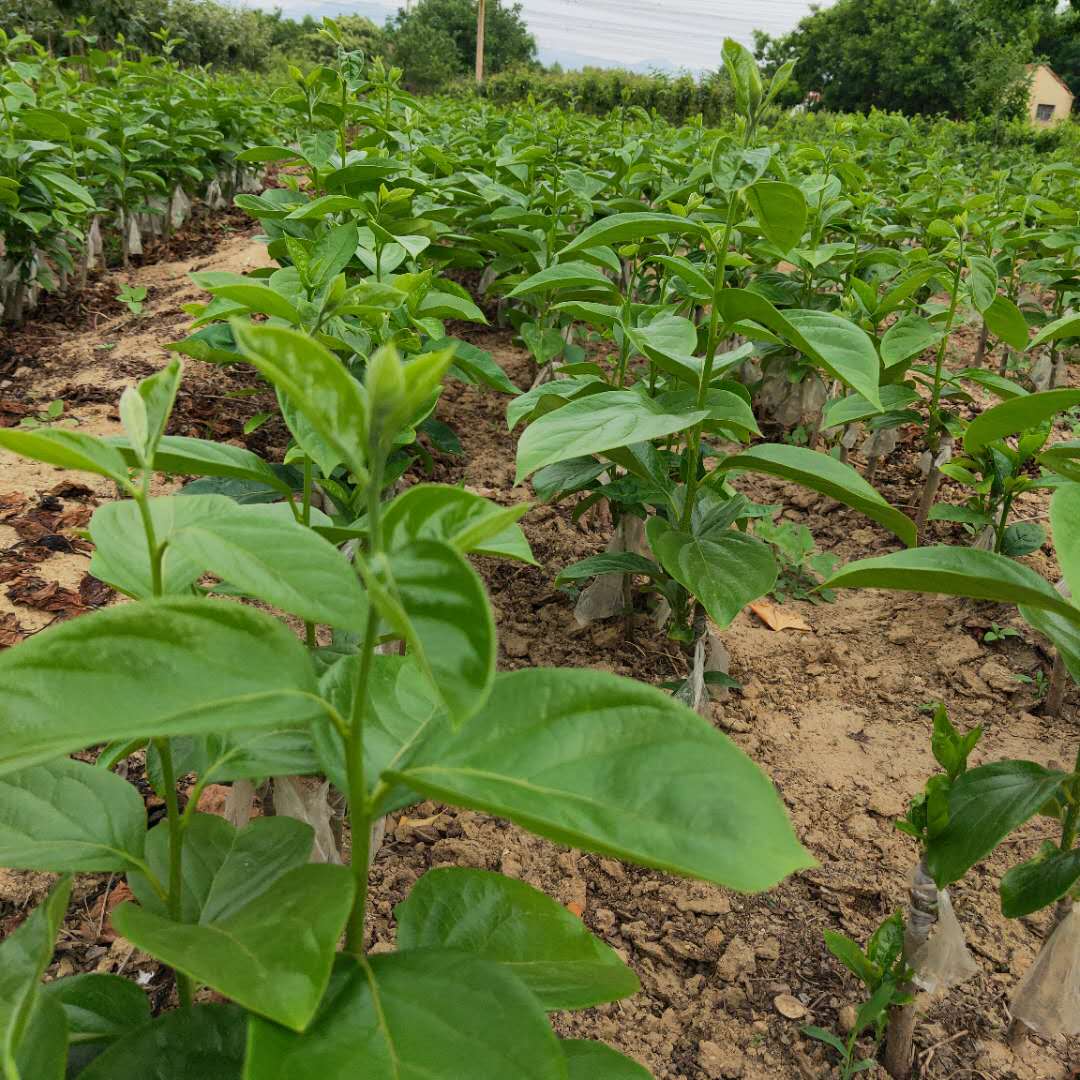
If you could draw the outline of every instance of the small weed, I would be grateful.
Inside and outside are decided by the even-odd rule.
[[[120,285],[120,290],[115,299],[126,306],[133,315],[141,315],[148,291],[147,287],[125,284]]]
[[[836,556],[818,551],[812,534],[806,526],[778,520],[773,517],[756,519],[754,526],[755,534],[773,547],[778,565],[778,576],[772,594],[781,604],[790,598],[815,602],[834,602],[836,593],[828,589],[817,589],[821,582],[833,574],[838,560]]]
[[[53,425],[61,425],[74,426],[80,422],[73,416],[64,416],[65,404],[63,400],[57,399],[50,402],[44,410],[31,417],[24,417],[18,425],[23,428],[32,430]]]
[[[992,623],[991,628],[985,632],[983,639],[984,643],[992,643],[1002,641],[1008,638],[1017,638],[1021,636],[1019,631],[1011,627],[1004,627],[1000,626],[996,623]]]

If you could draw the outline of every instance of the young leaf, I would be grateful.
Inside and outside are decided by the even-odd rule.
[[[616,214],[594,222],[577,235],[559,254],[561,258],[573,252],[595,247],[632,242],[664,235],[704,235],[706,228],[701,223],[672,214],[649,212],[631,212]]]
[[[950,787],[948,798],[948,822],[943,830],[931,838],[927,848],[927,867],[940,889],[958,880],[976,863],[987,855],[1012,831],[1038,812],[1060,787],[1068,774],[1049,770],[1031,761],[1000,761],[965,771]]]
[[[121,397],[120,412],[128,436],[140,462],[146,468],[153,468],[154,456],[171,414],[182,376],[182,364],[178,358],[174,358],[156,374],[143,380],[134,388],[127,388]]]
[[[351,1075],[362,1062],[364,1080],[400,1080],[406,1076],[434,1080],[566,1080],[565,1065],[560,1047],[538,1002],[521,983],[498,963],[463,953],[428,949],[354,958],[340,955],[321,1007],[310,1027],[301,1036],[254,1016],[251,1021],[245,1080],[318,1080]]]
[[[1027,566],[991,552],[947,546],[934,546],[912,549],[850,563],[824,583],[824,588],[857,587],[940,593],[1043,608],[1080,625],[1080,610],[1061,597],[1045,580]]]
[[[429,796],[506,817],[553,840],[687,876],[699,877],[743,891],[758,891],[813,862],[795,839],[780,802],[765,775],[726,738],[690,710],[654,688],[596,671],[531,669],[498,676],[489,703],[456,734],[444,726],[424,741],[410,757],[387,770],[386,776]]]
[[[1080,484],[1072,483],[1055,490],[1050,503],[1050,521],[1054,536],[1056,553],[1061,570],[1073,598],[1080,601]]]
[[[614,283],[598,268],[588,263],[575,261],[552,265],[527,278],[506,295],[512,298],[539,293],[550,293],[558,290],[571,289],[576,290],[600,288],[617,296],[618,290]]]
[[[616,390],[604,392],[577,399],[539,418],[527,428],[518,443],[516,483],[520,483],[529,475],[545,465],[661,437],[685,430],[708,416],[707,410],[693,410],[670,414],[652,399],[630,392]]]
[[[0,777],[0,865],[11,868],[66,872],[71,871],[126,872],[142,860],[147,817],[141,796],[133,786],[114,773],[74,760],[61,758]]]
[[[1027,350],[1030,351],[1048,341],[1055,341],[1065,338],[1080,337],[1080,314],[1073,313],[1064,315],[1043,327],[1027,344]]]
[[[917,532],[914,522],[904,514],[891,506],[857,471],[827,454],[787,444],[759,444],[723,460],[720,466],[721,471],[743,470],[763,473],[794,481],[801,485],[829,496],[859,511],[890,530],[910,548],[917,543]]]
[[[744,190],[743,194],[755,216],[762,231],[769,240],[785,253],[798,243],[805,231],[807,214],[806,200],[801,190],[791,184],[775,181],[760,180]]]
[[[640,987],[636,976],[610,947],[597,940],[574,914],[530,885],[495,873],[463,868],[430,869],[414,886],[408,898],[395,908],[399,949],[450,949],[495,961],[517,976],[547,1011],[585,1008],[635,994]]]
[[[707,537],[697,536],[671,528],[662,518],[654,517],[648,521],[647,534],[654,554],[667,573],[699,600],[711,619],[721,629],[726,628],[745,605],[767,593],[776,582],[777,568],[770,547],[760,540],[731,528]]]
[[[996,295],[989,307],[983,309],[983,317],[989,331],[1012,348],[1022,352],[1027,348],[1029,333],[1028,326],[1023,314],[1013,302],[1003,295]]]
[[[240,353],[267,379],[286,393],[294,406],[303,413],[316,430],[340,455],[357,476],[366,476],[367,406],[363,390],[335,356],[308,336],[289,329],[264,325],[251,325],[237,320],[232,325]]]
[[[32,431],[10,428],[0,428],[0,447],[24,457],[61,467],[105,476],[122,486],[128,486],[126,463],[120,453],[105,440],[63,428],[51,428]]]
[[[1002,913],[1008,918],[1019,918],[1047,908],[1067,894],[1080,877],[1080,848],[1064,852],[1050,846],[1052,850],[1041,852],[1036,858],[1010,868],[1002,878],[1000,886]]]
[[[65,623],[0,654],[0,775],[105,741],[293,726],[325,715],[307,650],[288,627],[270,616],[243,605],[190,598],[149,601],[106,609]]]
[[[1080,404],[1080,390],[1058,389],[1014,397],[980,413],[968,426],[964,434],[963,445],[967,454],[974,454],[992,442],[1033,428],[1060,412]]]
[[[655,562],[632,552],[619,552],[617,553],[604,553],[581,560],[566,567],[556,576],[555,584],[559,585],[569,581],[581,580],[608,573],[624,573],[642,575],[652,577],[661,575],[661,569]]]

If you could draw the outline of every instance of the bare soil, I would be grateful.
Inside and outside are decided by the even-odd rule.
[[[750,897],[562,848],[489,816],[425,803],[394,816],[374,865],[370,933],[376,951],[393,947],[393,907],[429,867],[449,864],[496,869],[537,886],[569,907],[624,956],[641,978],[642,992],[627,1001],[555,1019],[560,1034],[601,1039],[636,1058],[662,1080],[834,1076],[821,1047],[799,1033],[806,1022],[841,1031],[845,1006],[859,1003],[858,988],[824,948],[821,931],[832,928],[863,941],[882,918],[903,903],[915,846],[891,824],[933,768],[924,703],[943,700],[956,724],[986,729],[974,762],[1016,757],[1067,764],[1075,757],[1080,697],[1073,687],[1061,717],[1043,717],[1032,685],[1014,678],[1049,671],[1049,652],[1010,608],[901,594],[846,591],[832,604],[789,603],[812,630],[773,632],[747,611],[722,636],[742,688],[713,706],[713,721],[772,776],[802,840],[820,863],[766,894]],[[249,270],[266,260],[250,229],[226,233],[206,220],[176,257],[97,280],[86,293],[45,306],[26,328],[7,334],[0,349],[0,423],[12,424],[58,397],[87,432],[119,431],[116,405],[121,389],[169,359],[161,346],[182,336],[188,319],[179,306],[201,297],[186,275],[195,268]],[[1035,821],[953,889],[953,901],[981,970],[978,977],[941,1000],[927,1002],[917,1033],[918,1076],[1037,1080],[1080,1076],[1080,1045],[1031,1039],[1017,1056],[1005,1045],[1008,995],[1047,933],[1046,917],[1008,921],[999,912],[996,886],[1007,867],[1034,854],[1047,826]],[[686,675],[686,657],[641,611],[629,641],[620,618],[580,629],[573,620],[573,596],[552,587],[559,568],[603,548],[609,526],[592,514],[573,522],[570,505],[535,507],[522,522],[540,567],[480,560],[498,620],[503,669],[542,665],[588,666],[656,683]],[[0,454],[0,647],[111,600],[86,572],[91,547],[78,536],[95,504],[114,495],[108,485]],[[505,504],[532,497],[528,487],[513,488],[514,439],[505,428],[505,396],[454,383],[445,392],[437,415],[456,430],[466,452],[460,458],[437,454],[433,479],[456,482]],[[156,1008],[170,999],[171,981],[154,961],[114,935],[107,913],[127,892],[110,877],[81,876],[51,975],[83,970],[122,971],[146,987]],[[172,432],[222,438],[272,456],[283,449],[286,433],[274,422],[245,437],[242,423],[273,400],[249,372],[189,362]],[[741,482],[758,501],[784,503],[784,517],[808,525],[820,547],[844,560],[895,549],[895,540],[864,518],[824,498],[764,478]],[[15,926],[49,886],[50,876],[0,870],[0,935]],[[911,508],[918,499],[917,446],[908,441],[883,467],[876,481],[890,501]],[[462,333],[491,352],[519,387],[529,385],[529,361],[505,330],[472,328]],[[113,299],[122,280],[150,287],[144,315],[134,317]],[[982,636],[994,624],[1016,628],[1018,636],[988,646]],[[806,1013],[794,1021],[777,1011],[779,995],[795,997]],[[1030,495],[1019,508],[1024,517],[1045,514],[1046,497]],[[1026,560],[1051,579],[1056,571],[1047,550]],[[964,542],[953,526],[940,526],[942,539]],[[145,788],[151,814],[161,808]]]

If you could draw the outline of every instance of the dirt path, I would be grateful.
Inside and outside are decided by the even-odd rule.
[[[798,1026],[809,1021],[833,1029],[857,990],[823,948],[822,930],[838,928],[863,941],[879,920],[902,902],[914,847],[890,825],[932,767],[925,702],[943,700],[956,723],[986,727],[976,761],[1029,756],[1046,763],[1072,761],[1080,716],[1075,691],[1063,719],[1041,719],[1030,687],[1013,679],[1048,665],[1021,622],[1005,608],[878,593],[845,593],[832,605],[793,604],[813,631],[774,633],[744,613],[724,636],[742,689],[715,706],[714,721],[769,772],[788,804],[797,830],[821,864],[764,896],[748,897],[560,848],[489,816],[424,804],[395,817],[373,868],[372,931],[376,950],[393,942],[392,908],[431,865],[463,865],[495,869],[530,882],[570,906],[636,969],[644,988],[634,999],[556,1020],[562,1034],[603,1039],[639,1059],[661,1080],[832,1076],[819,1047],[801,1038]],[[189,320],[179,305],[201,298],[186,276],[194,268],[246,270],[264,263],[264,249],[247,233],[225,236],[214,251],[114,275],[95,290],[103,310],[33,327],[17,343],[24,361],[0,386],[0,408],[40,408],[59,398],[84,431],[117,432],[120,389],[166,361],[162,345],[181,336]],[[1004,1046],[1007,995],[1040,946],[1046,919],[1009,922],[999,915],[995,888],[1005,867],[1034,853],[1045,829],[1037,822],[955,889],[954,902],[982,970],[979,977],[931,1008],[917,1035],[924,1077],[1065,1078],[1074,1048],[1031,1042],[1019,1060]],[[523,522],[540,568],[481,560],[499,622],[502,668],[559,664],[602,668],[655,683],[685,674],[684,656],[641,615],[633,642],[626,642],[619,619],[579,629],[572,619],[572,599],[551,584],[561,566],[602,548],[607,536],[587,520],[574,523],[568,507],[536,507]],[[0,632],[9,644],[53,620],[109,601],[85,573],[90,549],[75,533],[110,488],[105,482],[57,488],[62,474],[0,453]],[[438,410],[464,443],[464,458],[438,457],[434,479],[459,481],[503,503],[531,497],[527,488],[513,489],[514,439],[505,431],[505,397],[452,383]],[[275,423],[243,437],[242,421],[260,407],[251,375],[190,362],[173,431],[233,440],[270,455],[281,453],[286,435]],[[112,937],[103,914],[106,879],[83,878],[61,951],[61,968],[144,972],[153,992],[157,966]],[[779,484],[759,480],[749,489],[761,501],[785,501],[787,518],[808,524],[822,549],[849,558],[892,549],[892,539],[857,515]],[[0,871],[0,930],[43,890],[48,877]],[[519,385],[527,385],[526,359],[503,331],[483,330],[469,336],[493,353]],[[123,279],[151,289],[144,314],[135,318],[107,301]],[[910,502],[913,480],[904,456],[880,478],[886,496]],[[792,994],[807,1010],[797,1022],[778,1015],[773,999]],[[1021,631],[1000,645],[981,643],[992,620]]]

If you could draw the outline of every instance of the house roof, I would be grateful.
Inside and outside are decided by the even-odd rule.
[[[1039,64],[1030,64],[1026,65],[1027,71],[1033,71],[1042,68],[1062,87],[1072,100],[1075,96],[1069,87],[1056,73],[1048,64],[1041,63]]]

